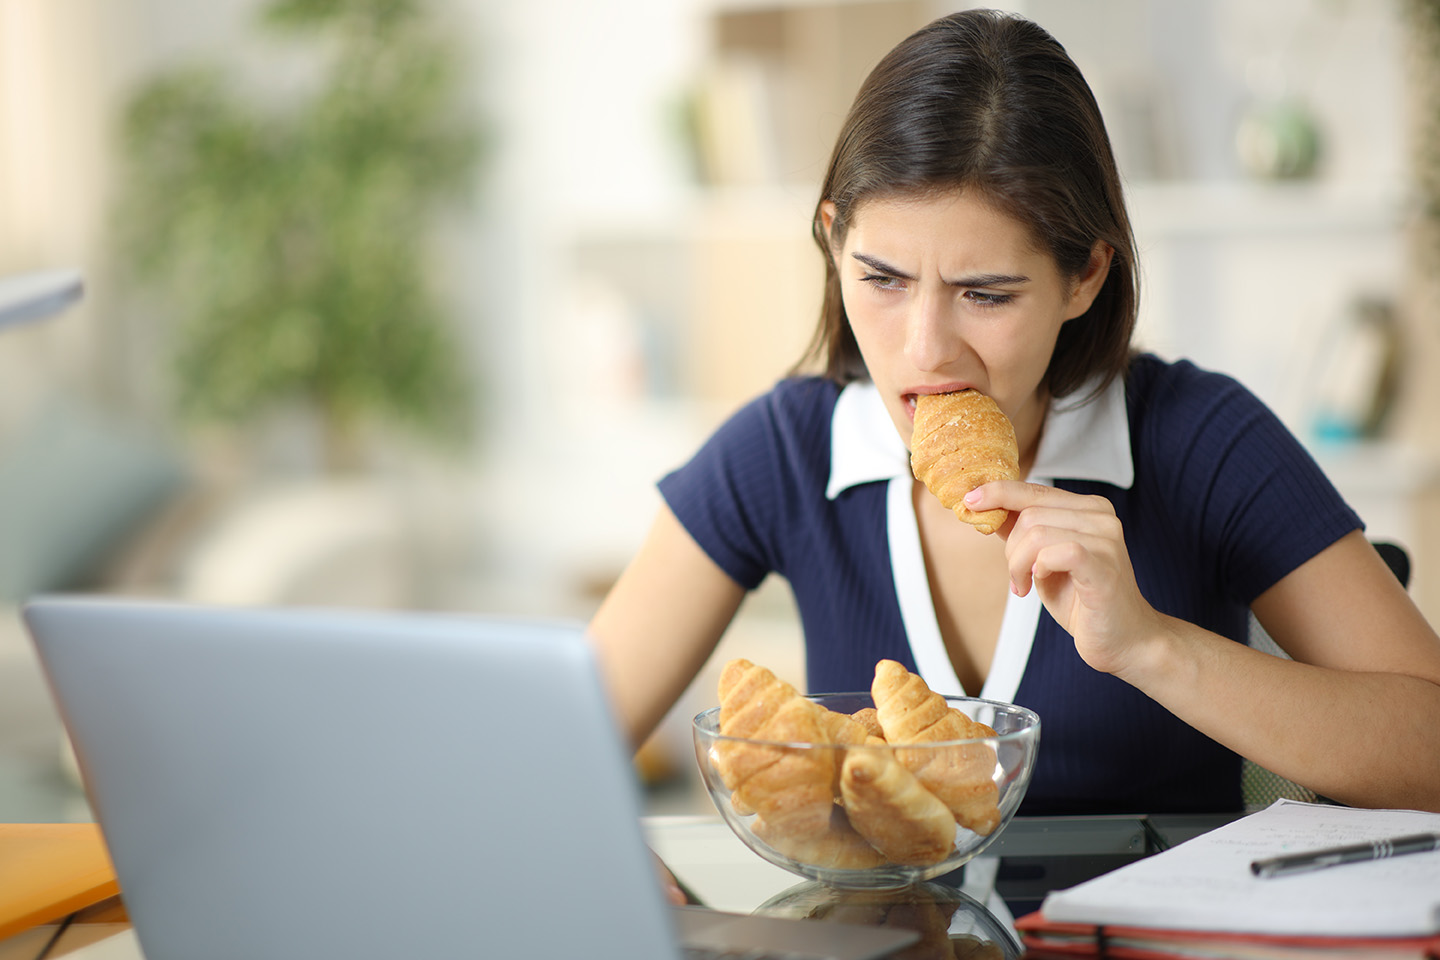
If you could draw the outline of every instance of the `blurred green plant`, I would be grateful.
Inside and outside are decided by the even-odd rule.
[[[426,276],[436,215],[474,190],[484,138],[459,97],[461,57],[418,0],[271,0],[258,21],[276,39],[289,38],[317,71],[298,97],[293,90],[245,89],[217,66],[189,66],[147,81],[127,105],[123,129],[125,162],[118,237],[122,260],[175,311],[176,410],[189,419],[244,423],[278,406],[299,401],[312,405],[325,425],[332,467],[350,456],[365,425],[380,420],[441,442],[463,440],[470,426],[473,388],[460,340]]]
[[[1402,23],[1408,35],[1412,55],[1409,71],[1414,114],[1412,136],[1412,173],[1419,196],[1423,217],[1432,224],[1440,221],[1440,0],[1404,0],[1401,7]]]

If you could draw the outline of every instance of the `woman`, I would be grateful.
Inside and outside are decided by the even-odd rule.
[[[1090,89],[1060,45],[1031,22],[994,12],[969,11],[938,20],[894,49],[865,82],[840,134],[815,214],[815,235],[827,262],[825,301],[814,351],[825,375],[788,378],[726,423],[689,464],[660,482],[666,502],[639,552],[591,624],[622,719],[637,742],[657,724],[710,654],[747,591],[772,571],[790,580],[805,630],[810,690],[867,690],[876,660],[890,657],[918,670],[936,690],[1016,701],[1041,713],[1045,738],[1022,814],[1240,810],[1240,756],[1345,804],[1440,809],[1440,640],[1364,537],[1361,523],[1277,419],[1235,381],[1130,351],[1137,299],[1134,247],[1110,145]],[[1025,481],[995,481],[970,494],[970,507],[1010,511],[997,537],[963,525],[910,475],[905,460],[916,396],[968,387],[992,396],[1015,425]],[[1294,661],[1264,655],[1245,646],[1250,611]]]

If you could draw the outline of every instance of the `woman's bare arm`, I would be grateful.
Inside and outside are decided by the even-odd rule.
[[[1324,795],[1352,804],[1440,809],[1440,639],[1370,543],[1357,531],[1337,542],[1259,597],[1252,606],[1260,622],[1286,653],[1302,664],[1341,674],[1335,702],[1313,701],[1302,692],[1301,703],[1309,708],[1286,726],[1288,730],[1312,721],[1325,724],[1326,738],[1305,737],[1293,745],[1276,744],[1277,756],[1256,760],[1283,775],[1290,764],[1312,771],[1310,786]]]
[[[1120,523],[1108,501],[1031,484],[996,482],[973,494],[972,510],[998,505],[1020,513],[1003,530],[1013,588],[1023,594],[1035,589],[1055,619],[1074,637],[1078,654],[1091,666],[1126,680],[1201,732],[1270,770],[1336,800],[1355,805],[1440,810],[1440,638],[1360,531],[1348,534],[1280,580],[1251,605],[1259,621],[1293,661],[1271,656],[1154,610],[1138,591]]]
[[[1440,640],[1368,542],[1358,531],[1341,539],[1266,591],[1253,605],[1257,618],[1293,662],[1220,640],[1192,625],[1171,621],[1170,636],[1124,676],[1191,724],[1264,767],[1338,801],[1353,805],[1440,810]]]
[[[596,646],[606,683],[623,728],[637,747],[649,735],[700,670],[738,610],[746,591],[711,560],[667,508],[662,505],[642,546],[605,599],[590,624],[591,639]]]

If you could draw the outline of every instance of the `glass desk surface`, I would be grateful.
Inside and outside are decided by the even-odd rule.
[[[1002,904],[998,914],[955,887],[933,883],[903,891],[835,891],[798,877],[765,861],[744,846],[717,816],[660,816],[643,820],[650,846],[702,903],[716,909],[740,913],[761,912],[777,915],[906,926],[933,940],[948,940],[954,957],[1008,960],[1021,954]],[[51,923],[0,941],[0,960],[29,960],[63,957],[73,960],[143,960],[143,953],[128,923],[116,921],[113,903],[109,912],[99,910],[66,925]]]

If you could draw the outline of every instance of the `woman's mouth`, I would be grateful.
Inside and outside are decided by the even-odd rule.
[[[902,402],[908,417],[913,422],[918,398],[923,395],[938,394],[957,392],[969,388],[967,384],[953,383],[935,387],[916,388],[914,391],[902,393]]]

